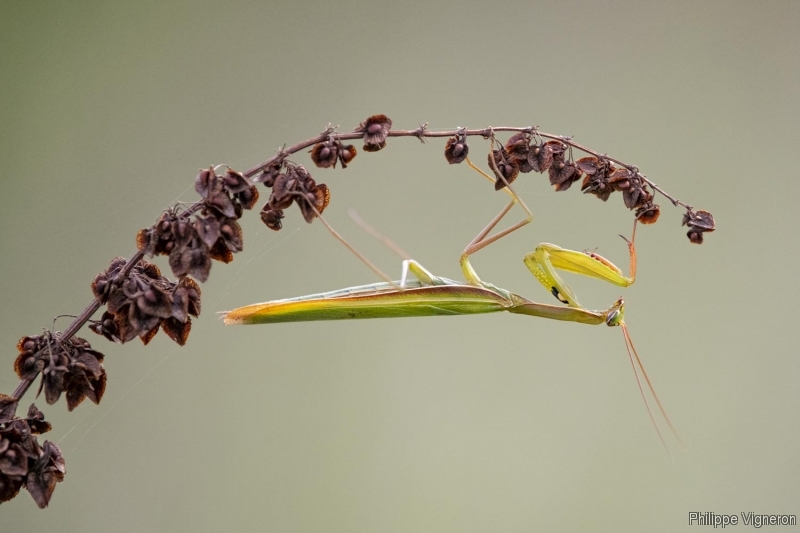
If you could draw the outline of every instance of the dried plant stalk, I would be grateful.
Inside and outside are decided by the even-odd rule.
[[[91,282],[94,298],[63,332],[49,331],[37,336],[25,336],[18,342],[14,368],[21,381],[12,395],[0,394],[0,503],[13,498],[25,487],[41,509],[47,506],[57,484],[65,478],[65,460],[58,446],[49,441],[39,444],[36,436],[52,429],[35,405],[31,405],[25,418],[16,416],[17,404],[40,374],[46,402],[52,405],[64,395],[70,412],[86,398],[99,404],[105,390],[107,378],[102,354],[92,348],[87,340],[73,336],[89,321],[91,330],[120,345],[137,337],[146,345],[160,329],[181,346],[185,343],[191,330],[191,316],[198,317],[201,310],[201,290],[195,279],[203,283],[209,276],[212,260],[228,263],[243,247],[242,231],[237,220],[258,202],[257,182],[272,190],[259,216],[270,229],[281,230],[284,211],[296,203],[304,219],[311,224],[329,205],[331,194],[327,184],[317,183],[306,168],[288,158],[310,147],[310,158],[318,168],[347,167],[357,155],[356,147],[343,141],[361,139],[365,153],[385,149],[388,137],[447,138],[443,155],[451,165],[467,160],[470,137],[481,137],[494,143],[488,164],[497,177],[495,189],[500,190],[524,173],[547,172],[555,191],[565,191],[582,178],[581,190],[606,202],[614,192],[621,192],[625,206],[644,224],[657,222],[661,209],[653,201],[656,193],[685,209],[683,220],[690,242],[700,244],[704,234],[716,229],[711,212],[697,210],[667,193],[633,166],[578,144],[572,138],[539,131],[535,126],[431,131],[424,125],[408,130],[392,130],[392,121],[384,115],[373,115],[347,133],[330,126],[316,136],[284,148],[260,164],[242,173],[227,168],[221,174],[216,167],[201,170],[195,179],[195,188],[201,199],[187,208],[174,207],[164,212],[155,223],[137,234],[138,251],[128,260],[117,258]],[[143,258],[166,254],[177,281],[169,281],[156,266]],[[505,145],[498,143],[495,136],[502,131],[512,133]],[[104,304],[107,308],[99,320],[90,319]],[[574,161],[573,150],[589,155]]]

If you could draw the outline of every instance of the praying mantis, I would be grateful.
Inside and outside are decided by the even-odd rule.
[[[645,395],[639,375],[640,371],[668,427],[678,442],[683,444],[656,392],[633,345],[624,320],[625,306],[623,298],[619,298],[606,310],[589,310],[581,305],[569,285],[561,279],[557,270],[583,275],[627,288],[634,283],[636,274],[635,223],[630,241],[620,234],[627,244],[629,255],[629,277],[607,259],[593,252],[581,252],[562,248],[554,244],[542,243],[524,257],[524,263],[537,280],[563,305],[553,305],[538,303],[480,279],[470,262],[471,255],[528,224],[533,220],[532,212],[498,170],[491,155],[495,140],[491,138],[489,163],[493,172],[504,185],[503,189],[511,200],[466,247],[460,257],[461,270],[466,281],[461,282],[434,275],[417,262],[404,255],[401,280],[392,282],[351,246],[317,214],[329,231],[371,268],[380,274],[386,281],[315,294],[254,304],[235,309],[224,314],[224,324],[261,324],[306,321],[480,314],[505,311],[511,313],[593,325],[604,324],[621,329],[638,388],[650,419],[664,448],[668,448]],[[516,204],[526,212],[525,218],[505,229],[489,235]],[[496,181],[467,158],[469,166],[491,182]],[[378,236],[391,247],[398,250],[388,239]],[[367,225],[368,232],[378,233]]]

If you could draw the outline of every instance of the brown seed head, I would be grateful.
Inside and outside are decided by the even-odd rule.
[[[448,139],[444,152],[446,158],[449,164],[457,164],[463,162],[468,155],[469,149],[468,145],[466,141],[466,136],[462,135],[457,135]]]
[[[385,146],[386,138],[391,128],[392,122],[387,116],[381,114],[379,115],[373,115],[356,127],[354,131],[359,132],[363,132],[364,150],[368,152],[373,152],[381,150]]]
[[[251,210],[258,201],[259,195],[257,188],[253,185],[235,194],[234,198],[243,209],[247,210]],[[236,218],[240,218],[242,216],[239,214]]]
[[[533,171],[541,173],[548,171],[553,163],[553,156],[556,154],[562,154],[565,150],[564,144],[559,141],[549,141],[542,144],[533,144],[529,147],[528,158],[528,164]]]
[[[703,233],[708,232],[713,232],[715,229],[715,222],[713,216],[710,212],[702,210],[695,211],[688,209],[684,216],[682,225],[688,226],[689,230],[686,235],[692,243],[699,244],[703,244]]]
[[[262,221],[269,228],[275,231],[281,230],[282,226],[281,219],[284,218],[283,210],[271,208],[269,203],[265,205],[260,214]]]
[[[340,144],[338,150],[339,159],[342,165],[342,168],[347,168],[347,164],[351,162],[355,157],[357,153],[356,148],[352,145],[347,145],[345,146]]]
[[[261,182],[267,187],[271,188],[273,185],[275,180],[280,173],[280,171],[283,165],[282,161],[270,165],[265,169],[264,169],[260,175],[253,180],[255,183]]]
[[[495,174],[495,190],[499,190],[505,187],[506,183],[511,184],[517,177],[519,173],[519,164],[506,153],[504,148],[493,150],[492,155],[487,155],[487,162]],[[505,178],[505,182],[501,179],[500,175]],[[492,164],[494,161],[494,167]]]
[[[338,150],[338,146],[330,139],[327,141],[318,143],[310,150],[311,158],[315,165],[320,168],[325,168],[334,167],[339,157]]]
[[[636,210],[635,215],[638,221],[644,224],[652,224],[656,222],[660,214],[660,209],[658,205],[654,205],[651,200]]]
[[[549,169],[549,177],[550,183],[556,191],[564,191],[570,188],[572,184],[581,177],[581,172],[573,161],[566,161],[563,154],[554,154],[552,166]]]
[[[514,159],[519,166],[520,172],[525,173],[531,172],[533,168],[528,159],[531,146],[531,135],[526,132],[518,132],[510,137],[505,146],[505,149],[510,158]]]

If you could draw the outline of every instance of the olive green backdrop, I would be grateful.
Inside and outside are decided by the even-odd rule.
[[[376,277],[316,224],[307,225],[293,208],[278,235],[261,225],[257,211],[244,216],[245,250],[231,265],[215,264],[203,291],[203,315],[182,350],[161,334],[150,344],[112,345],[89,332],[84,335],[107,355],[108,389],[100,407],[87,403],[69,414],[64,403],[43,407],[66,458],[68,473],[44,512],[25,494],[0,507],[0,529],[11,531],[384,531],[682,531],[691,511],[800,514],[798,315],[797,174],[800,3],[792,2],[286,2],[7,2],[0,3],[0,145],[3,193],[0,197],[0,344],[5,352],[0,391],[10,393],[17,384],[12,367],[18,337],[39,332],[59,313],[78,313],[90,300],[89,281],[115,256],[134,253],[134,235],[175,200],[193,201],[196,169],[221,162],[243,170],[271,156],[279,146],[313,136],[331,123],[349,129],[371,114],[385,113],[398,128],[535,124],[633,164],[676,196],[715,214],[718,230],[700,247],[689,244],[680,225],[682,211],[661,200],[661,221],[638,232],[639,280],[628,290],[578,278],[574,285],[583,304],[602,309],[624,292],[633,339],[665,404],[689,448],[685,454],[669,439],[675,462],[664,452],[642,406],[619,330],[503,315],[225,328],[214,312],[254,302],[367,283]],[[457,255],[506,200],[464,166],[447,166],[441,140],[422,145],[414,139],[392,139],[379,154],[360,153],[349,169],[312,171],[333,190],[327,217],[353,243],[394,277],[400,261],[349,221],[351,207],[437,274],[459,278]],[[548,304],[554,301],[528,273],[520,258],[542,241],[597,251],[626,266],[626,247],[616,234],[629,234],[632,218],[616,196],[605,204],[574,189],[556,195],[542,175],[523,175],[517,188],[535,213],[535,223],[474,257],[475,266],[484,278]],[[472,148],[481,162],[486,145],[474,139]]]

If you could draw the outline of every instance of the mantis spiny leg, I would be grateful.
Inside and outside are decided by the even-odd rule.
[[[553,244],[545,243],[539,244],[534,251],[524,256],[524,261],[527,267],[540,283],[560,301],[570,307],[583,308],[578,302],[574,293],[567,283],[563,281],[556,271],[558,269],[602,280],[626,288],[635,282],[636,262],[636,257],[633,239],[635,239],[636,221],[634,221],[632,240],[622,237],[628,244],[630,259],[630,277],[624,276],[621,270],[610,261],[599,255],[592,252],[581,252],[565,249]]]

